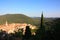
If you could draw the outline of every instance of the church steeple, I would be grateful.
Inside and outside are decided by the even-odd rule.
[[[8,26],[7,20],[5,25]]]

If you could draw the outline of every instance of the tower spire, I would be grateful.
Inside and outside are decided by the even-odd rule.
[[[6,26],[8,26],[7,19],[6,21]]]

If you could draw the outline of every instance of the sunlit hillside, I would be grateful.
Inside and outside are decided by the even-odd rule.
[[[34,20],[34,19],[23,14],[8,14],[4,15],[0,15],[0,24],[4,24],[7,20],[9,23],[26,23],[33,24],[33,26],[36,22],[37,25],[38,21],[36,20]]]

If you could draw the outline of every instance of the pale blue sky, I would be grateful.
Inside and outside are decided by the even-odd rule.
[[[12,14],[21,13],[31,17],[39,17],[41,14],[43,10],[43,12],[45,17],[60,17],[60,0],[0,0],[0,15],[6,14],[10,14],[8,13]]]

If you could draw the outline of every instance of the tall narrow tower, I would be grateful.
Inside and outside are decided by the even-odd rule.
[[[7,20],[5,25],[8,26]]]

